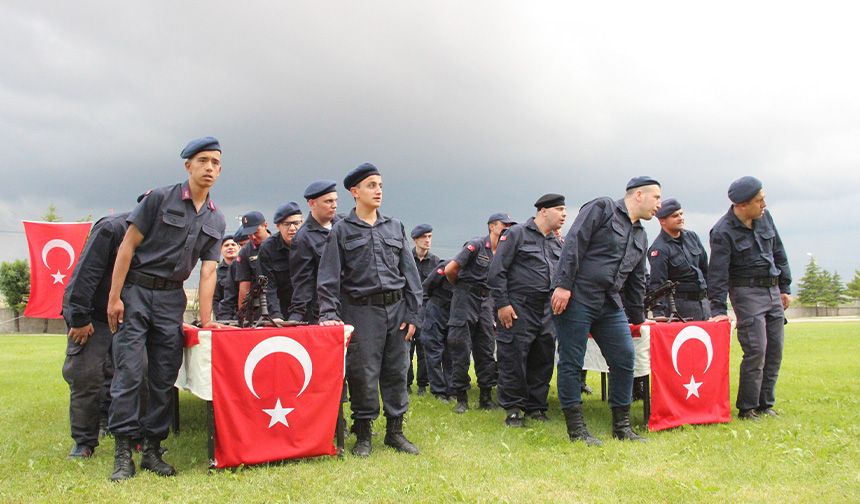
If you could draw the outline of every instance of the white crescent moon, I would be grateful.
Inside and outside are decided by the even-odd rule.
[[[50,268],[47,262],[47,256],[50,251],[55,248],[60,248],[67,252],[69,259],[69,265],[67,269],[70,269],[74,262],[75,254],[73,247],[66,241],[61,239],[52,239],[43,246],[42,253],[42,259],[46,268]]]
[[[256,398],[260,398],[254,389],[252,377],[256,366],[262,359],[271,354],[280,352],[285,353],[294,357],[298,360],[302,367],[304,375],[304,382],[300,391],[298,392],[297,397],[301,395],[307,387],[311,378],[313,365],[309,354],[305,348],[299,343],[293,339],[283,336],[274,336],[264,340],[255,346],[248,355],[245,362],[244,371],[245,382],[248,388]]]
[[[712,362],[713,354],[713,349],[710,335],[703,329],[697,326],[688,326],[681,330],[676,336],[673,342],[672,349],[672,360],[675,371],[680,377],[681,374],[678,368],[677,357],[680,347],[686,342],[690,340],[699,340],[704,344],[707,352],[707,364],[704,372],[707,372]]]

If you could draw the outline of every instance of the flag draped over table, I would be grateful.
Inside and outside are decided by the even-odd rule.
[[[295,327],[212,331],[212,382],[216,437],[215,466],[219,468],[287,459],[337,454],[333,442],[344,375],[344,356],[347,343],[344,326],[299,326]]]
[[[729,400],[729,354],[731,331],[730,322],[720,322],[701,322],[658,324],[651,325],[650,332],[652,386],[649,430],[655,431],[687,424],[697,424],[727,422],[732,418]]]
[[[75,266],[86,241],[91,226],[91,222],[71,223],[60,223],[23,221],[29,248],[31,277],[30,284],[30,293],[24,316],[36,318],[61,318],[63,292],[70,281]]]

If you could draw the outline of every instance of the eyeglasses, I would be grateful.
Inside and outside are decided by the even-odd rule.
[[[282,221],[280,224],[288,228],[294,227],[298,228],[299,227],[303,224],[303,221]]]

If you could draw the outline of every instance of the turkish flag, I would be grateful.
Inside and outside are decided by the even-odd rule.
[[[79,256],[85,244],[91,226],[91,222],[73,223],[59,223],[23,221],[29,248],[30,262],[30,294],[24,314],[26,317],[41,318],[61,318],[63,293],[70,280]]]
[[[344,376],[345,351],[349,340],[344,326],[299,326],[295,327],[212,331],[212,383],[216,438],[215,451],[215,466],[220,468],[288,459],[337,454],[333,442]]]
[[[651,412],[648,424],[649,430],[656,431],[687,424],[726,423],[732,419],[729,398],[729,355],[731,331],[730,321],[718,322],[660,323],[650,326],[651,377]]]

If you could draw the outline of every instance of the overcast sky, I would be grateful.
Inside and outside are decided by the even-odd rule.
[[[142,191],[186,178],[178,153],[190,138],[217,135],[223,146],[223,172],[212,193],[234,230],[237,215],[256,208],[270,218],[279,203],[300,199],[306,185],[317,178],[343,179],[344,173],[366,160],[379,166],[386,184],[382,212],[401,219],[408,229],[421,221],[433,224],[436,252],[449,257],[467,238],[484,233],[487,215],[500,210],[524,221],[541,193],[558,192],[567,195],[571,223],[579,205],[597,196],[620,196],[629,177],[648,173],[663,182],[664,197],[677,197],[687,210],[688,225],[707,241],[708,229],[728,209],[727,186],[737,177],[750,174],[764,180],[768,203],[788,251],[795,277],[799,280],[810,252],[822,266],[848,279],[859,266],[860,231],[854,203],[860,199],[860,85],[858,13],[850,2],[507,2],[499,1],[223,2],[0,1],[0,236],[0,261],[28,256],[20,220],[38,219],[52,202],[67,221],[128,209]],[[341,212],[351,209],[348,192],[340,189]],[[656,220],[646,225],[652,240],[659,230]]]

